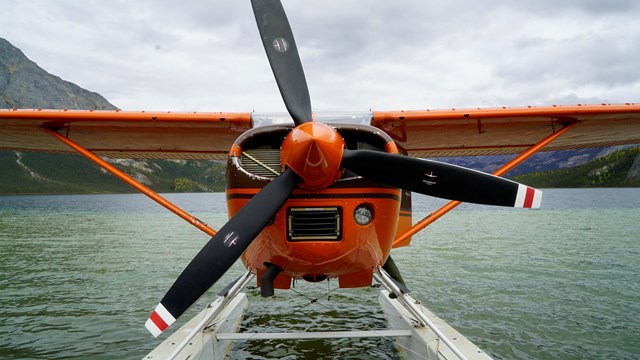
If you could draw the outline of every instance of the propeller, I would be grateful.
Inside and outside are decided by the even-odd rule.
[[[305,76],[293,34],[280,0],[252,0],[251,2],[258,27],[267,56],[286,107],[293,119],[296,126],[312,120],[312,111],[309,93]]]
[[[344,150],[341,166],[365,178],[387,185],[427,195],[446,199],[479,204],[530,208],[540,206],[542,192],[519,183],[500,177],[467,168],[435,161],[368,150]]]
[[[452,165],[377,151],[363,150],[346,150],[343,139],[336,130],[324,124],[312,121],[312,110],[306,81],[293,35],[280,0],[251,0],[259,31],[274,75],[286,106],[296,126],[289,134],[282,145],[281,155],[285,170],[268,184],[240,209],[201,250],[186,267],[151,314],[145,325],[153,335],[157,336],[173,323],[215,283],[235,262],[286,202],[293,190],[298,186],[314,190],[327,188],[339,179],[345,168],[365,178],[387,185],[437,197],[483,204],[522,207],[539,207],[542,192],[509,180],[484,173]]]
[[[280,209],[301,179],[292,169],[286,169],[283,173],[269,183],[238,211],[201,250],[186,267],[154,310],[145,324],[146,328],[156,337],[167,328],[207,291],[235,262]],[[251,0],[252,5],[263,44],[282,97],[289,112],[297,126],[312,121],[312,110],[306,81],[294,38],[283,8],[279,0]]]
[[[174,283],[146,322],[145,327],[156,337],[169,326],[206,292],[236,261],[253,240],[271,220],[286,201],[299,180],[297,175],[292,170],[286,170],[267,185],[248,202],[218,231],[192,260]]]

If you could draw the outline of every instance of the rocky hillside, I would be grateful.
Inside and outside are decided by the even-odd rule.
[[[60,108],[75,109],[87,109],[106,110],[117,109],[99,94],[83,89],[72,83],[65,81],[58,77],[50,74],[31,61],[17,48],[10,44],[7,40],[0,38],[0,108],[43,108],[56,109]]]
[[[18,153],[11,151],[0,151],[0,194],[53,193],[85,193],[132,192],[132,189],[81,156],[27,153]],[[28,108],[111,109],[117,108],[99,94],[86,90],[47,72],[39,67],[5,39],[0,38],[0,108]],[[119,168],[158,192],[187,191],[220,191],[224,189],[224,164],[211,161],[155,161],[109,160]],[[539,179],[550,177],[557,179],[562,172],[554,173],[547,170],[571,168],[602,157],[617,149],[605,148],[541,153],[535,155],[507,175],[511,177],[532,172],[540,173],[522,179],[523,182],[542,187],[561,186],[605,186],[616,177],[606,175],[613,169],[619,169],[620,164],[617,159],[610,160],[616,164],[609,164],[606,159],[598,163],[600,168],[597,182],[586,182],[581,185],[570,185],[566,182],[550,182],[538,183]],[[482,156],[459,158],[439,158],[438,160],[476,169],[490,173],[509,160],[513,156]],[[634,168],[639,173],[640,161],[636,157]],[[565,171],[566,177],[579,176],[571,171]],[[622,185],[616,179],[613,186],[640,186],[636,185]]]
[[[81,156],[0,151],[0,194],[65,193],[86,193],[133,192],[134,190]],[[31,61],[17,48],[11,45],[7,40],[0,38],[0,108],[14,108],[85,109],[108,110],[117,108],[99,94],[84,89],[47,72]],[[117,167],[158,192],[169,192],[220,191],[224,189],[224,165],[218,162],[208,161],[155,161],[109,160]]]
[[[625,149],[619,150],[607,155],[579,166],[563,169],[558,169],[532,173],[516,176],[514,180],[539,188],[573,188],[596,187],[640,187],[640,147],[631,147]]]
[[[537,153],[515,168],[508,173],[507,178],[529,173],[544,171],[552,169],[565,169],[581,165],[609,154],[624,147],[609,147],[605,148],[592,148],[567,151],[554,151]],[[495,155],[493,156],[457,157],[436,158],[436,160],[470,168],[490,173],[496,170],[514,157],[516,155]]]
[[[79,193],[117,193],[136,192],[132,188],[108,173],[102,170],[81,156],[13,152],[5,151],[0,153],[0,194]],[[170,161],[166,160],[144,161],[124,160],[111,160],[114,165],[157,192],[208,192],[224,190],[225,165],[219,162],[201,161]]]

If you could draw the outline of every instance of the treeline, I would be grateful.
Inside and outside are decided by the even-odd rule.
[[[77,155],[68,155],[33,153],[18,153],[11,151],[0,151],[0,194],[67,194],[90,193],[131,193],[136,191],[125,183],[100,168],[85,158]],[[115,166],[157,192],[212,192],[225,191],[225,163],[218,161],[186,161],[150,160],[146,161],[120,160],[113,162]]]
[[[598,187],[640,187],[640,147],[630,147],[632,148],[623,149],[576,167],[545,171],[526,174],[514,177],[514,180],[534,187],[543,188],[575,188]]]
[[[29,194],[116,193],[128,193],[136,191],[81,156],[28,153],[18,153],[11,151],[0,151],[0,194]],[[621,187],[640,187],[640,146],[621,150],[576,167],[530,173],[514,177],[515,181],[540,188]],[[224,191],[225,183],[225,163],[217,161],[168,161],[164,160],[144,161],[120,160],[114,165],[158,192],[207,192]]]

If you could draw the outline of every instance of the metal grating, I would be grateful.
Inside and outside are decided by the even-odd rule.
[[[278,149],[251,149],[245,151],[242,153],[241,162],[242,167],[249,173],[262,177],[273,178],[277,176],[281,173],[280,152]]]
[[[287,232],[289,241],[304,241],[323,240],[336,241],[341,240],[341,228],[342,224],[341,217],[341,209],[337,207],[331,207],[327,208],[289,208],[287,211]]]

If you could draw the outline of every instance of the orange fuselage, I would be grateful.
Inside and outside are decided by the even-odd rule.
[[[319,281],[328,278],[338,278],[340,287],[358,287],[371,285],[373,272],[384,264],[388,257],[397,232],[406,229],[411,224],[410,203],[401,190],[377,184],[347,172],[337,181],[327,188],[316,190],[301,187],[295,190],[273,220],[252,243],[241,257],[248,270],[261,275],[270,263],[284,270],[275,280],[275,288],[285,289],[290,287],[291,279],[305,279],[309,281]],[[283,140],[292,128],[284,126],[269,126],[250,130],[238,139],[231,150],[227,170],[227,200],[229,215],[233,216],[259,191],[282,170],[279,154],[284,151]],[[347,148],[368,148],[391,152],[398,152],[389,138],[372,128],[349,125],[335,125],[344,140]],[[356,208],[367,208],[372,218],[369,223],[361,224],[356,222]]]

